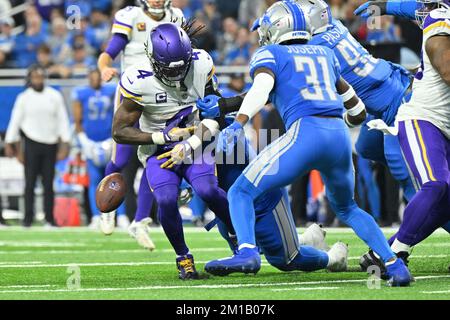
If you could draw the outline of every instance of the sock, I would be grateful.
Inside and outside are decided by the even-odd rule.
[[[373,218],[366,212],[361,209],[354,202],[352,205],[344,208],[339,208],[334,205],[332,205],[339,218],[345,223],[352,228],[357,235],[361,239],[375,252],[379,255],[384,262],[386,262],[395,257],[395,255],[389,246],[381,230]]]
[[[395,240],[391,247],[394,253],[396,253],[396,254],[400,252],[406,252],[410,253],[411,246],[408,245],[403,243],[396,239]]]
[[[299,254],[293,259],[289,265],[290,270],[297,270],[309,272],[324,269],[328,266],[330,261],[329,256],[326,252],[318,250],[312,247],[308,246],[300,246],[299,250]]]
[[[154,199],[153,192],[152,194],[147,178],[145,170],[141,178],[138,194],[137,201],[137,209],[135,217],[135,222],[139,222],[150,216],[151,211],[153,204]]]
[[[249,193],[256,188],[243,176],[241,176],[228,191],[228,196],[230,207],[230,213],[239,244],[250,244],[256,246],[255,231],[255,216],[254,203],[253,205],[254,197]]]
[[[252,244],[244,243],[240,245],[239,246],[238,250],[240,250],[246,248],[252,249],[256,248],[256,246]]]
[[[185,241],[181,217],[178,208],[178,185],[167,185],[156,189],[153,193],[159,207],[158,213],[158,217],[161,224],[168,239],[178,256],[185,256],[189,251]]]
[[[448,195],[448,187],[447,183],[438,181],[432,181],[423,185],[422,188],[411,200],[405,210],[403,221],[399,230],[397,238],[400,242],[412,246],[421,241],[427,237],[439,227],[446,223],[450,219],[449,214],[445,209],[448,207],[447,201]]]

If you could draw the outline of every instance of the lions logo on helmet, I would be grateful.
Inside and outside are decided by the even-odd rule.
[[[252,31],[258,30],[260,38],[260,46],[263,46],[273,44],[278,44],[292,40],[310,40],[312,32],[309,17],[304,14],[299,5],[293,2],[285,1],[281,2],[277,2],[270,7],[260,19],[255,22],[252,28]]]
[[[311,30],[313,35],[324,32],[331,26],[332,16],[330,8],[326,2],[322,0],[290,0],[300,6],[305,15],[309,17],[309,21],[311,24]]]

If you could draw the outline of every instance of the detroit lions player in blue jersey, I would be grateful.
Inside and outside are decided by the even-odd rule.
[[[258,272],[261,263],[255,239],[255,215],[254,200],[271,190],[290,184],[298,177],[313,169],[320,170],[325,183],[330,204],[340,219],[353,228],[357,235],[382,257],[386,264],[390,284],[394,286],[408,286],[411,281],[411,275],[401,259],[397,259],[373,218],[357,206],[354,200],[354,179],[349,132],[345,124],[358,125],[364,121],[366,115],[364,105],[355,94],[354,90],[341,78],[339,62],[331,49],[325,47],[305,44],[311,37],[312,28],[309,19],[295,3],[283,1],[272,5],[260,20],[259,31],[261,48],[255,54],[251,62],[250,74],[254,80],[252,87],[246,96],[234,123],[221,132],[217,146],[228,152],[237,137],[242,133],[244,125],[270,100],[280,112],[288,132],[263,150],[250,164],[229,190],[230,212],[239,243],[239,251],[233,257],[209,262],[204,268],[213,274],[224,275],[234,272]],[[344,104],[347,111],[344,115]]]
[[[398,109],[404,100],[409,99],[409,89],[412,78],[408,71],[402,67],[382,59],[376,59],[352,36],[348,30],[339,20],[332,18],[329,6],[323,0],[291,0],[301,6],[303,11],[309,16],[314,29],[312,38],[308,44],[322,45],[331,48],[338,59],[341,66],[341,75],[354,89],[365,105],[369,115],[361,130],[356,146],[357,152],[364,158],[382,163],[388,166],[393,176],[403,188],[405,197],[408,201],[414,196],[415,190],[401,152],[400,146],[397,138],[392,136],[385,136],[376,130],[370,131],[366,124],[371,120],[379,118],[389,125],[394,123]]]
[[[82,152],[87,160],[87,169],[89,177],[89,185],[88,189],[91,211],[93,215],[91,227],[96,229],[100,227],[105,234],[110,234],[112,231],[110,225],[115,223],[107,221],[107,214],[101,215],[96,206],[95,194],[97,186],[104,176],[105,167],[109,160],[111,153],[112,142],[111,133],[114,105],[115,86],[101,84],[101,78],[99,70],[92,70],[89,74],[89,85],[75,88],[72,93],[73,109],[74,120],[78,139]],[[123,204],[118,210],[118,226],[126,228],[128,220],[125,213]]]
[[[288,200],[286,188],[276,188],[269,191],[254,201],[255,215],[255,235],[258,245],[270,264],[282,271],[313,271],[326,268],[334,272],[345,271],[347,267],[348,248],[343,242],[336,242],[328,252],[322,251],[327,248],[324,231],[316,224],[311,225],[302,235],[298,236]],[[228,154],[222,151],[216,151],[216,164],[219,187],[228,192],[234,183],[256,155],[248,140],[242,134],[237,142],[232,153]],[[194,148],[195,143],[189,142],[195,139],[204,140],[204,129],[196,131],[196,135],[181,143],[172,150],[161,157],[169,158],[164,165],[183,162],[190,154],[195,154],[200,147]],[[222,236],[228,243],[233,253],[237,253],[238,247],[236,236],[230,236],[227,227],[217,218],[205,228],[209,231],[216,223]],[[232,123],[235,117],[229,113],[225,118],[215,118],[218,127],[223,128]],[[210,269],[210,265],[207,265],[206,270],[215,273],[214,268]],[[252,268],[242,272],[256,272]],[[234,272],[229,270],[222,274]],[[188,149],[192,152],[184,152]],[[238,155],[237,160],[234,155]]]

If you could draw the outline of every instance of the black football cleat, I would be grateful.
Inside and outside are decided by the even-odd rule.
[[[407,252],[404,251],[400,252],[396,253],[396,254],[398,258],[402,259],[405,265],[408,266],[409,262],[409,258],[410,254]]]
[[[373,251],[373,250],[370,249],[367,253],[362,256],[359,263],[362,271],[367,272],[374,270],[370,268],[376,267],[380,270],[379,275],[381,279],[385,280],[389,279],[388,278],[386,274],[386,268],[382,260],[376,257]]]
[[[182,257],[178,257],[176,260],[177,266],[179,273],[179,279],[184,280],[195,280],[199,279],[199,275],[197,271],[196,270],[193,256],[190,254],[187,255]]]

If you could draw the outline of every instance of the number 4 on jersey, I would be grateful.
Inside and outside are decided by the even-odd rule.
[[[153,76],[153,73],[148,71],[142,70],[138,70],[139,74],[140,75],[136,78],[139,79],[145,79],[145,78]]]

